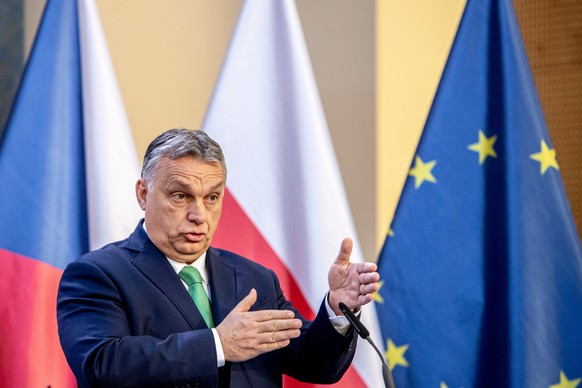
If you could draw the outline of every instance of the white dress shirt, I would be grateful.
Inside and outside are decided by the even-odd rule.
[[[205,263],[206,261],[206,251],[200,257],[193,262],[190,266],[195,267],[199,272],[201,276],[203,286],[209,298],[210,302],[212,302],[212,299],[208,282],[208,277]],[[223,348],[221,343],[220,338],[215,328],[211,328],[213,334],[217,357],[217,366],[221,367],[225,365],[225,358]],[[177,274],[188,264],[175,261],[171,259],[166,257],[168,261]],[[181,279],[182,283],[188,291],[189,287],[185,281]]]

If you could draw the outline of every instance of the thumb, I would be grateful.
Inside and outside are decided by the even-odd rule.
[[[255,289],[253,288],[246,297],[242,299],[237,305],[234,309],[234,311],[243,312],[248,312],[257,299],[257,293]]]
[[[353,245],[353,241],[349,238],[344,238],[341,244],[340,250],[334,264],[343,265],[345,265],[349,263],[350,257],[352,251]]]

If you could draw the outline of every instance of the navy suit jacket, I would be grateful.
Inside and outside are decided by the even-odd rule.
[[[202,386],[261,387],[282,386],[282,374],[287,374],[299,380],[317,383],[330,383],[339,380],[350,364],[355,351],[356,338],[352,331],[346,336],[341,335],[331,326],[324,304],[313,322],[306,321],[284,297],[276,275],[270,270],[231,252],[210,248],[206,254],[214,320],[217,326],[226,316],[254,287],[257,291],[258,298],[251,310],[274,309],[292,309],[304,322],[301,335],[286,348],[263,354],[246,362],[226,364],[224,368],[217,368],[216,350],[211,330],[207,328],[198,310],[181,281],[165,257],[149,239],[142,226],[142,221],[128,239],[107,246],[83,256],[65,269],[59,286],[57,312],[60,341],[67,359],[81,387],[168,386]]]

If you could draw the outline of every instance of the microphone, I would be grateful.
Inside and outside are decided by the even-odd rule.
[[[344,315],[361,338],[368,341],[375,350],[381,359],[382,363],[382,371],[384,383],[386,388],[395,388],[394,380],[387,363],[384,357],[381,352],[369,336],[369,332],[367,329],[356,316],[344,303],[340,302],[338,306]]]

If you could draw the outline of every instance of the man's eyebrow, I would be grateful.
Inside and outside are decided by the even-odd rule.
[[[225,182],[223,179],[222,181],[218,183],[210,188],[211,191],[217,190],[225,186]]]
[[[179,179],[169,179],[166,185],[167,188],[175,189],[175,188],[187,190],[190,187],[188,183],[183,181]],[[216,191],[224,187],[225,187],[225,182],[226,181],[222,180],[221,181],[214,185],[210,187],[209,191]]]
[[[187,187],[188,185],[188,183],[183,181],[179,179],[173,178],[171,178],[167,181],[166,186],[174,186]]]

